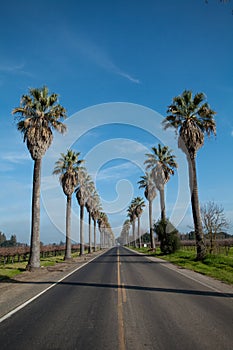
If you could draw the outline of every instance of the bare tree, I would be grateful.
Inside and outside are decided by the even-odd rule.
[[[202,219],[203,227],[210,240],[210,253],[212,254],[215,248],[216,238],[217,238],[217,234],[221,232],[225,229],[229,228],[229,222],[226,217],[224,213],[224,208],[213,201],[210,201],[205,204],[201,206],[201,215]]]

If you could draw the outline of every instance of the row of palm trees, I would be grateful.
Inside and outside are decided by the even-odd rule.
[[[163,122],[164,129],[170,128],[174,128],[178,137],[178,146],[185,154],[187,159],[189,170],[189,184],[194,227],[196,242],[196,249],[197,251],[196,260],[203,260],[206,255],[206,249],[204,239],[200,210],[197,178],[196,161],[197,151],[203,146],[205,135],[209,136],[212,134],[216,135],[216,126],[214,118],[215,113],[206,101],[206,96],[202,93],[198,93],[193,96],[191,91],[185,90],[181,95],[173,98],[173,103],[168,107],[167,114]],[[178,166],[175,160],[175,156],[167,146],[161,146],[159,143],[158,147],[152,147],[152,153],[146,154],[147,158],[145,164],[147,170],[138,183],[140,188],[144,188],[144,194],[149,203],[149,220],[151,243],[152,250],[155,248],[154,241],[153,232],[152,203],[156,196],[156,189],[160,194],[161,220],[166,220],[166,216],[164,190],[165,185],[169,180],[171,175],[174,175],[174,171]],[[136,211],[132,207],[132,202],[128,209],[128,216],[129,214],[133,233],[135,230],[134,223],[136,215]],[[123,224],[122,235],[126,232]]]
[[[67,130],[66,125],[61,121],[67,117],[65,108],[58,103],[58,95],[54,93],[50,94],[48,88],[45,86],[41,88],[31,88],[28,95],[23,95],[20,102],[20,106],[13,109],[12,114],[16,116],[18,130],[23,134],[23,139],[26,144],[34,163],[33,176],[32,205],[31,232],[31,239],[29,260],[26,268],[31,271],[40,267],[40,195],[42,159],[52,142],[53,138],[53,129],[63,134]],[[72,195],[75,191],[80,207],[80,254],[84,254],[84,234],[83,230],[84,210],[85,206],[89,215],[89,251],[91,251],[91,218],[94,222],[94,249],[96,249],[96,224],[97,220],[101,236],[101,246],[113,244],[114,238],[108,219],[106,214],[100,211],[101,207],[98,194],[94,187],[94,184],[84,167],[80,167],[83,161],[78,158],[81,153],[68,150],[66,154],[61,154],[60,158],[55,165],[54,174],[59,174],[62,187],[67,198],[66,213],[66,247],[65,258],[70,260],[71,254],[71,238],[70,234],[71,226],[71,207]]]
[[[46,86],[38,89],[33,88],[29,89],[29,94],[22,96],[19,107],[14,108],[12,112],[17,117],[17,128],[22,133],[31,156],[34,162],[33,177],[32,205],[31,236],[30,255],[27,269],[32,270],[40,267],[40,191],[42,159],[53,140],[53,129],[63,134],[66,130],[66,126],[60,121],[67,117],[65,108],[58,103],[58,95],[54,93],[50,95]],[[181,95],[173,98],[173,103],[168,107],[167,114],[163,122],[164,130],[172,126],[178,135],[178,145],[186,155],[189,167],[189,184],[197,250],[197,260],[203,260],[206,254],[200,211],[196,165],[196,159],[197,151],[203,146],[205,133],[209,136],[216,133],[216,127],[214,117],[215,113],[208,104],[203,93],[197,93],[194,97],[191,91],[185,90]],[[153,191],[153,185],[157,188],[160,194],[161,218],[166,218],[164,191],[164,187],[176,167],[174,158],[167,146],[158,145],[158,148],[154,147],[151,154],[147,154],[146,167],[150,172],[142,177],[140,186],[145,188],[145,194],[152,211]],[[74,189],[80,204],[80,219],[83,209],[91,207],[91,197],[84,203],[82,199],[82,181],[89,181],[84,170],[80,170],[80,177],[76,179],[74,174],[68,179],[61,171],[60,175],[64,175],[60,180],[64,191],[67,197],[67,215],[66,228],[68,233],[70,229],[70,221],[71,195],[66,185],[70,183],[70,192]],[[108,232],[109,240],[114,240],[109,223],[104,214],[97,219],[102,231]],[[129,209],[128,214],[133,226],[135,226],[135,217],[139,220],[138,233],[140,226],[140,214],[135,215],[141,210],[134,202],[134,215]],[[79,167],[78,153],[74,153],[69,155],[75,159],[74,167]],[[83,253],[83,239],[81,239],[81,245]],[[150,222],[150,233],[153,227]],[[69,247],[69,236],[66,243]],[[60,172],[55,166],[55,172]],[[92,218],[90,213],[89,222]],[[82,171],[84,179],[82,180]],[[66,255],[69,256],[69,250]]]
[[[63,191],[67,198],[66,213],[66,241],[65,260],[70,259],[71,257],[71,202],[73,193],[76,193],[76,198],[80,207],[80,255],[84,254],[85,245],[84,240],[84,208],[86,208],[88,215],[88,253],[92,253],[92,233],[91,224],[93,219],[94,230],[93,234],[94,240],[94,252],[97,248],[96,229],[97,220],[98,221],[100,233],[102,238],[100,243],[101,247],[106,246],[108,234],[112,234],[108,220],[107,215],[103,213],[99,196],[94,183],[91,177],[88,173],[85,167],[80,165],[85,161],[78,158],[81,153],[70,150],[68,150],[66,154],[61,153],[61,156],[55,164],[53,174],[60,175],[59,178]]]
[[[153,224],[152,211],[153,201],[156,197],[158,189],[160,196],[161,220],[165,220],[166,218],[165,197],[164,193],[166,184],[169,180],[171,175],[174,175],[174,171],[177,167],[177,163],[175,161],[175,156],[170,149],[166,146],[162,146],[158,143],[158,147],[152,147],[152,153],[146,154],[147,158],[144,163],[146,165],[146,169],[151,171],[146,171],[145,173],[138,182],[140,188],[144,188],[144,197],[148,200],[149,206],[149,220],[151,247],[155,251],[155,244],[153,230]],[[132,233],[133,237],[134,245],[136,245],[136,239],[139,240],[139,247],[141,247],[141,238],[139,234],[140,228],[140,217],[143,211],[142,207],[145,207],[145,203],[142,197],[135,197],[132,201],[127,210],[128,215],[130,219],[130,223],[132,224]],[[138,237],[136,238],[135,233],[135,220],[137,217],[139,221],[138,224]],[[125,229],[125,222],[122,229],[121,236],[123,236],[128,232]],[[122,238],[123,242],[127,240],[126,238]]]
[[[136,247],[136,242],[138,239],[139,243],[139,247],[141,248],[141,244],[140,225],[140,218],[143,212],[143,208],[145,207],[145,203],[142,197],[135,197],[131,202],[130,206],[129,206],[127,211],[129,219],[129,221],[132,225],[132,232],[134,244]],[[136,236],[135,224],[136,218],[138,222],[137,225],[137,234]],[[125,225],[127,225],[127,222],[125,222]],[[128,239],[127,237],[127,241],[128,243]]]

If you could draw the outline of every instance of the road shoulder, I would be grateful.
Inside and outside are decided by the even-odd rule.
[[[160,258],[151,256],[147,256],[144,254],[140,252],[138,252],[127,247],[124,247],[127,249],[140,255],[143,255],[148,259],[155,262],[159,262],[163,264],[163,266],[172,270],[187,277],[188,278],[194,280],[198,282],[204,286],[209,288],[215,291],[216,292],[225,294],[233,299],[233,285],[230,285],[210,277],[194,271],[180,267]]]
[[[41,268],[37,271],[33,272],[26,271],[16,276],[9,281],[0,282],[0,319],[7,314],[34,297],[50,287],[54,285],[67,276],[88,263],[95,258],[106,252],[102,250],[103,251],[94,252],[91,254],[87,254],[82,257],[75,258],[68,262],[58,263],[52,266]]]

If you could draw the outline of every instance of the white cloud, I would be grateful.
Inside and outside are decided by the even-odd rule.
[[[118,69],[117,69],[116,73],[132,82],[138,84],[140,84],[140,80],[132,77],[132,76]]]
[[[0,71],[3,72],[16,72],[20,71],[24,68],[24,64],[0,64]]]
[[[151,149],[147,149],[147,147],[143,144],[130,139],[120,139],[120,142],[117,142],[115,145],[116,150],[119,152],[119,156],[123,156],[131,154],[129,153],[135,154],[135,153],[139,154],[143,154],[144,157],[145,153],[149,151]]]
[[[15,152],[10,152],[8,153],[0,154],[0,159],[9,163],[17,164],[22,163],[31,159],[29,153]]]
[[[106,70],[122,77],[136,84],[140,84],[140,80],[134,77],[127,72],[126,72],[116,65],[113,60],[109,56],[107,52],[99,46],[89,40],[89,39],[81,37],[76,38],[72,38],[72,37],[71,33],[68,33],[71,45],[92,62]]]
[[[5,73],[15,74],[27,76],[29,77],[33,77],[33,74],[30,73],[25,70],[25,63],[19,63],[21,64],[13,63],[4,63],[0,62],[0,72]]]
[[[135,164],[129,162],[125,162],[125,163],[118,165],[111,166],[105,169],[99,171],[97,175],[97,180],[100,181],[112,180],[121,178],[121,179],[127,176],[129,176],[135,173]]]

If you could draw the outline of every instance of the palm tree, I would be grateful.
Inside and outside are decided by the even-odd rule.
[[[115,243],[115,239],[114,234],[113,232],[110,224],[108,220],[107,222],[107,246],[108,248],[112,247]]]
[[[94,226],[94,251],[98,250],[97,249],[96,231],[96,224],[100,214],[100,212],[102,209],[99,196],[97,192],[95,192],[92,199],[93,199],[91,215],[93,220]]]
[[[84,232],[83,228],[84,218],[84,208],[86,203],[87,197],[87,185],[88,183],[91,179],[87,172],[85,168],[81,168],[83,169],[79,172],[78,180],[78,184],[75,190],[77,200],[79,204],[80,208],[80,256],[84,254],[84,250],[85,246],[84,241]]]
[[[203,146],[205,133],[209,136],[212,134],[216,135],[216,126],[214,118],[215,112],[213,111],[205,100],[205,95],[202,93],[198,93],[193,97],[192,91],[185,90],[181,95],[173,98],[173,103],[168,108],[168,115],[163,122],[165,129],[172,127],[178,132],[179,136],[178,141],[178,145],[186,155],[189,167],[189,182],[191,198],[191,203],[194,223],[197,251],[197,260],[203,260],[206,254],[200,211],[196,166],[196,155],[198,150]]]
[[[131,203],[127,210],[127,216],[128,216],[130,221],[132,225],[132,232],[134,244],[134,247],[136,247],[136,242],[135,225],[136,215],[135,210],[135,206],[132,200]]]
[[[129,242],[129,231],[131,226],[130,221],[129,219],[128,219],[124,221],[123,226],[121,232],[121,234],[120,239],[123,244],[128,244]]]
[[[151,171],[150,173],[146,172],[144,176],[141,176],[141,180],[138,182],[139,186],[139,188],[144,188],[144,194],[149,203],[149,223],[150,231],[151,249],[154,250],[155,250],[155,244],[153,230],[152,210],[153,201],[155,198],[157,194],[156,191],[156,187],[152,177]]]
[[[145,207],[145,203],[142,197],[137,197],[133,199],[132,204],[134,205],[135,209],[135,214],[138,220],[138,236],[139,244],[139,248],[141,248],[141,244],[140,227],[140,218],[143,211],[143,207]]]
[[[174,169],[178,167],[175,161],[175,155],[172,154],[172,150],[170,150],[168,146],[162,146],[158,143],[158,148],[152,147],[153,153],[147,154],[145,155],[149,158],[145,161],[146,169],[151,169],[152,174],[156,187],[159,191],[160,195],[161,217],[162,221],[166,219],[165,201],[164,190],[165,185],[169,180],[171,175],[174,175]]]
[[[61,153],[61,158],[55,163],[55,167],[53,173],[53,174],[60,175],[59,179],[63,189],[63,191],[67,198],[66,213],[66,247],[64,260],[71,259],[71,207],[72,195],[77,185],[78,179],[78,174],[80,170],[80,164],[84,161],[78,159],[80,152],[75,152],[71,150],[67,150],[66,154]]]
[[[20,106],[13,109],[12,114],[17,114],[17,128],[23,135],[31,156],[34,161],[33,179],[32,202],[31,236],[30,253],[27,268],[29,271],[40,268],[40,196],[41,170],[42,158],[51,144],[53,139],[53,129],[63,134],[66,130],[66,126],[58,120],[61,118],[66,118],[66,112],[65,108],[58,104],[58,95],[53,92],[50,96],[48,88],[44,86],[41,88],[31,88],[28,95],[23,95],[20,102]]]
[[[95,188],[94,183],[91,179],[90,181],[86,183],[86,201],[85,206],[88,213],[88,225],[89,231],[88,229],[89,234],[88,236],[89,238],[88,253],[91,253],[92,251],[91,231],[91,220],[92,216],[91,216],[93,204],[93,191],[95,191]]]
[[[101,249],[104,248],[105,248],[106,239],[105,235],[106,233],[107,223],[108,221],[106,213],[100,211],[98,221],[98,225],[100,233],[100,245]]]

